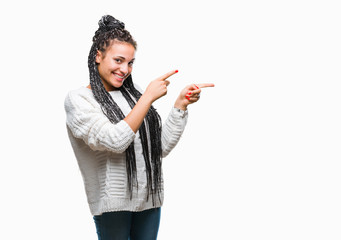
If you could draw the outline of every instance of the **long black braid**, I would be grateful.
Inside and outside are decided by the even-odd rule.
[[[114,125],[125,118],[125,116],[122,111],[105,88],[101,80],[98,70],[96,59],[97,51],[101,51],[104,55],[107,48],[115,41],[126,42],[132,44],[136,50],[136,43],[130,34],[125,28],[124,24],[113,17],[109,15],[104,15],[99,22],[99,27],[93,38],[93,43],[88,58],[88,63],[91,89],[96,100],[100,105],[103,112]],[[162,153],[161,140],[161,119],[154,107],[151,107],[148,112],[142,125],[140,126],[139,131],[143,149],[143,154],[146,166],[147,188],[147,200],[150,194],[152,194],[153,205],[155,205],[154,195],[157,194],[160,201],[161,183],[161,157]],[[134,148],[134,142],[126,150],[126,165],[128,185],[128,189],[130,193],[130,197],[132,200],[132,192],[134,184],[138,187],[136,168],[136,160]],[[131,74],[124,82],[122,86],[118,89],[127,101],[132,109],[142,95],[134,86]],[[150,139],[150,150],[149,148],[148,139]]]

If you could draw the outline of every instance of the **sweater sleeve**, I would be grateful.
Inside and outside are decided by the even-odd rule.
[[[167,119],[163,125],[162,130],[162,137],[161,135],[162,143],[162,157],[166,157],[170,152],[176,145],[180,139],[181,136],[185,128],[187,122],[188,116],[188,111],[184,111],[173,107]]]
[[[126,122],[123,119],[116,124],[111,123],[107,117],[103,113],[101,109],[97,104],[94,99],[90,99],[88,96],[84,96],[80,94],[70,92],[65,99],[64,105],[66,113],[66,122],[67,126],[71,131],[74,137],[83,139],[86,144],[93,150],[97,150],[101,151],[106,150],[118,153],[123,153],[134,140],[135,134]]]

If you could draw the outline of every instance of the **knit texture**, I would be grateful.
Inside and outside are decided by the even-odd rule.
[[[91,90],[85,87],[80,88],[69,92],[65,99],[64,105],[66,113],[66,122],[69,138],[75,154],[83,179],[88,202],[90,209],[92,215],[99,215],[105,212],[118,211],[141,211],[156,207],[162,206],[164,194],[163,189],[163,180],[162,185],[161,200],[155,195],[156,205],[153,206],[151,195],[147,200],[147,186],[146,171],[141,142],[138,132],[135,134],[127,123],[123,120],[115,124],[111,123],[101,110],[100,106],[94,98]],[[166,157],[178,142],[183,132],[187,122],[188,113],[179,109],[173,108],[162,127],[162,157]],[[137,172],[138,186],[134,185],[132,199],[130,199],[127,182],[125,151],[134,140]],[[128,115],[131,109],[120,91],[111,91],[110,94],[126,116]]]

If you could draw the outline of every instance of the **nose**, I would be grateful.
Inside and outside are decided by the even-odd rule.
[[[128,64],[123,64],[120,66],[120,70],[122,74],[126,75],[128,73],[129,69],[129,68]]]

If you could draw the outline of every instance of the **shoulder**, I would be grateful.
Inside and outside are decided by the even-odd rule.
[[[97,102],[94,97],[91,90],[85,87],[80,87],[80,88],[73,90],[69,91],[66,96],[64,102],[64,106],[66,110],[70,109],[71,108],[77,108],[88,107],[92,106],[93,107],[97,107]]]
[[[90,89],[86,87],[80,87],[80,88],[72,90],[68,92],[66,98],[94,98],[92,93],[91,89]]]

